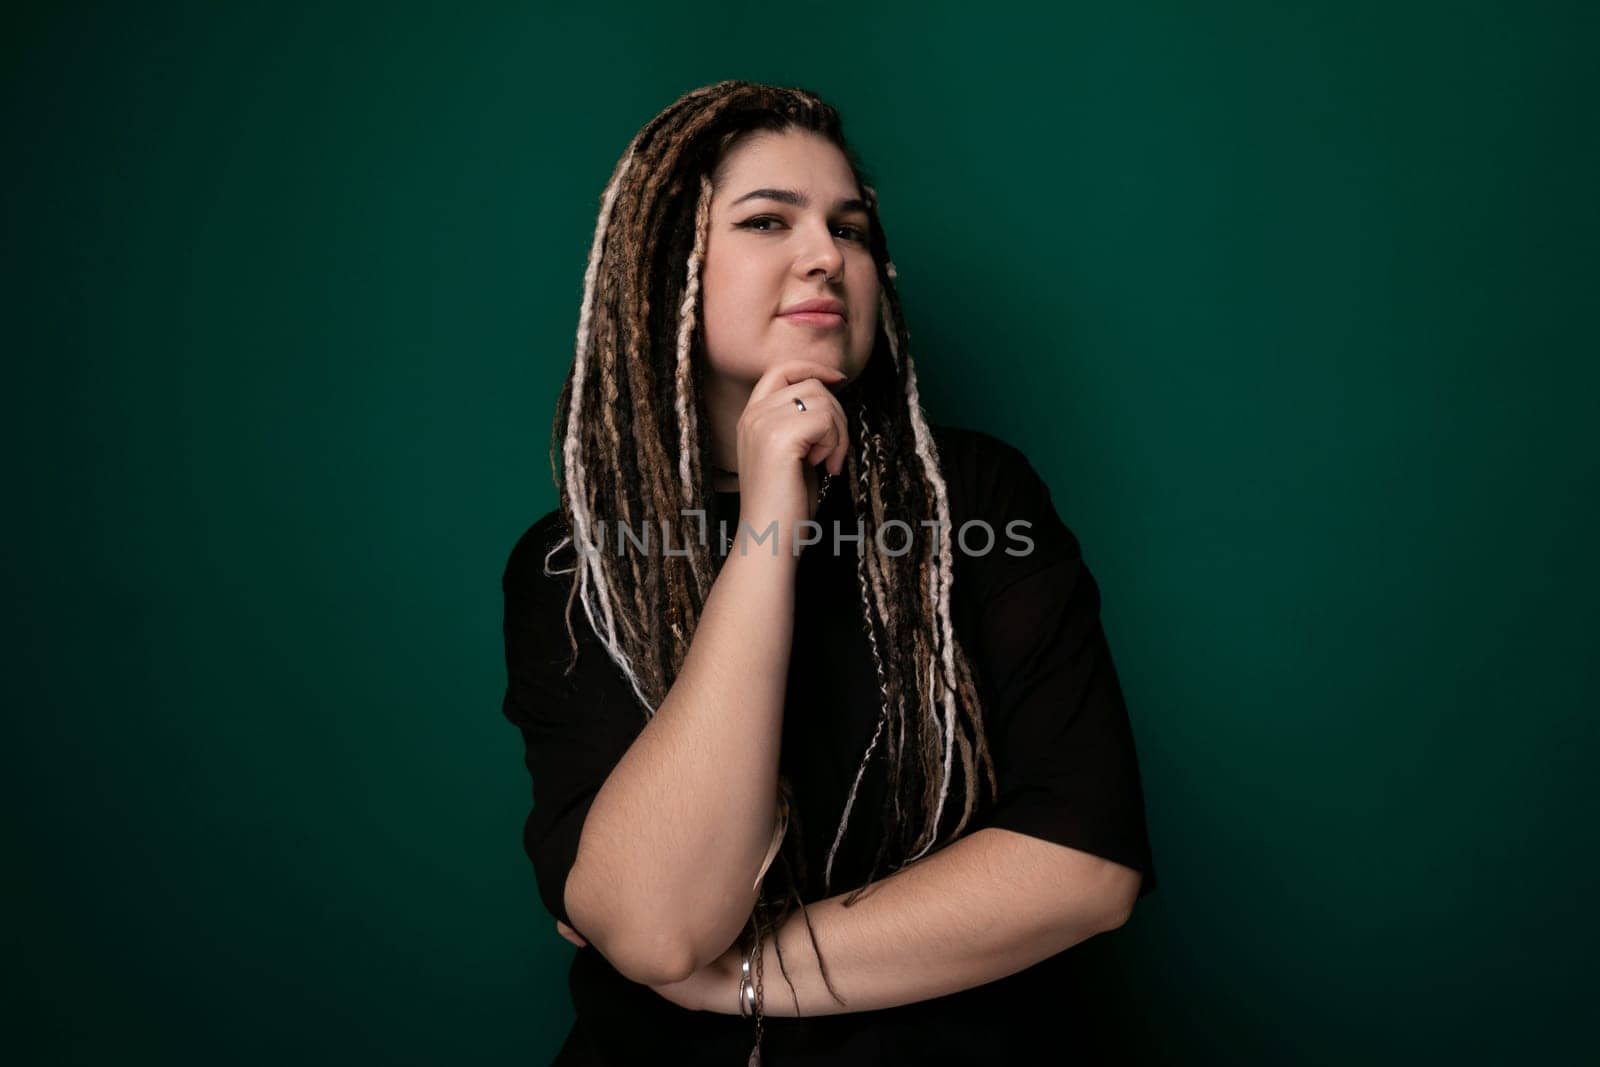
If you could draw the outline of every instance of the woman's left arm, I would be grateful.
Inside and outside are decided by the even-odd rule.
[[[951,994],[1013,974],[1126,921],[1139,890],[1140,872],[1079,850],[997,827],[972,832],[920,861],[879,881],[845,909],[843,893],[808,905],[810,922],[833,988],[845,1002],[837,1002],[825,986],[802,914],[792,912],[778,930],[778,947],[768,938],[763,955],[763,1013],[773,1017],[794,1017],[808,1017],[887,1008]],[[737,1015],[740,953],[736,945],[717,960],[682,982],[652,988],[674,1003],[695,1010]],[[779,946],[788,981],[778,965]]]
[[[985,495],[967,508],[1000,528],[1025,519],[1033,552],[974,557],[968,576],[981,609],[973,649],[992,684],[992,705],[984,709],[998,787],[995,804],[964,836],[871,886],[847,909],[841,893],[807,906],[831,985],[846,1003],[835,1002],[824,983],[802,914],[791,914],[777,932],[792,993],[769,940],[763,955],[764,1012],[775,1017],[810,1016],[880,1009],[945,996],[1011,975],[1126,921],[1137,897],[1156,888],[1132,727],[1100,616],[1100,593],[1076,536],[1058,517],[1047,486],[1021,453],[998,440],[979,435],[968,441]],[[740,955],[736,946],[680,984],[655,988],[670,1000],[698,1010],[736,1013]]]

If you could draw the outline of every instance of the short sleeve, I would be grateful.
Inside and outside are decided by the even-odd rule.
[[[555,511],[534,524],[516,543],[503,573],[504,635],[507,681],[502,707],[505,717],[521,730],[532,789],[532,808],[524,824],[524,848],[532,864],[541,899],[551,915],[572,926],[564,904],[565,883],[576,857],[583,826],[594,797],[645,724],[644,712],[621,673],[590,630],[580,604],[573,603],[573,631],[578,643],[578,664],[567,674],[573,651],[565,622],[571,574],[545,575],[545,555],[566,533]],[[553,571],[572,567],[574,555],[568,547],[556,553],[550,564]]]
[[[989,737],[999,788],[996,805],[980,825],[1008,829],[1096,855],[1142,872],[1141,897],[1156,889],[1156,877],[1147,830],[1144,799],[1131,722],[1100,616],[1100,590],[1086,563],[1078,538],[1059,518],[1046,485],[1019,451],[994,441],[983,508],[999,529],[1020,520],[1028,525],[1016,528],[1032,542],[1008,541],[1015,555],[999,554],[980,571],[979,641],[980,669],[990,682]]]

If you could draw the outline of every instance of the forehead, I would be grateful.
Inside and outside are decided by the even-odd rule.
[[[856,179],[843,153],[832,143],[819,135],[804,130],[788,130],[781,133],[762,131],[746,137],[727,152],[721,162],[714,202],[724,202],[760,187],[787,188],[806,194],[816,203],[860,195]]]

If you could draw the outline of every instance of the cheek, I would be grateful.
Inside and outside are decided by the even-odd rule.
[[[719,322],[725,317],[730,301],[729,285],[733,282],[733,278],[725,278],[718,264],[709,260],[702,267],[700,278],[700,303],[705,325],[709,331],[713,323]]]
[[[753,283],[753,272],[748,263],[727,255],[708,255],[702,267],[700,281],[702,306],[722,317],[739,317],[740,310],[751,302]]]
[[[879,310],[879,290],[875,287],[868,293],[863,294],[862,304],[871,310],[857,325],[853,339],[860,356],[864,359],[871,353],[875,336],[881,321]]]
[[[716,367],[732,370],[741,360],[741,354],[751,350],[756,343],[761,325],[758,302],[748,274],[727,261],[713,262],[708,259],[701,276],[701,301],[702,327],[709,356]]]

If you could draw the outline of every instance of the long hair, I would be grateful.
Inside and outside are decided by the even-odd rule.
[[[549,453],[569,534],[549,553],[573,545],[574,567],[548,574],[573,574],[566,610],[575,666],[574,600],[648,716],[654,715],[680,670],[719,564],[696,532],[705,527],[684,512],[714,513],[713,487],[703,460],[712,447],[703,399],[705,364],[700,286],[715,175],[725,152],[747,133],[802,129],[836,144],[851,166],[870,214],[870,248],[881,285],[879,326],[865,371],[837,394],[851,427],[846,483],[866,534],[857,563],[862,616],[882,701],[879,718],[839,818],[823,873],[824,894],[831,894],[834,858],[851,817],[861,779],[876,753],[889,763],[883,834],[867,880],[846,898],[847,907],[881,875],[907,866],[963,832],[978,803],[981,785],[997,791],[972,667],[954,633],[951,610],[952,560],[949,502],[934,441],[923,412],[877,196],[844,136],[838,112],[809,91],[728,80],[689,92],[648,122],[625,149],[604,189],[585,276],[575,355],[558,403]],[[767,862],[779,853],[789,874],[789,892],[777,902],[760,897],[748,928],[757,946],[799,899],[794,880],[805,876],[801,851],[779,846],[793,839],[790,783],[780,777],[778,824]],[[619,554],[592,550],[597,521],[629,529],[659,529],[684,551]],[[878,530],[895,518],[910,525],[938,523],[939,537],[914,539],[915,549],[893,557],[878,545]],[[943,842],[938,833],[948,803],[962,814]],[[949,798],[958,760],[965,795]]]

